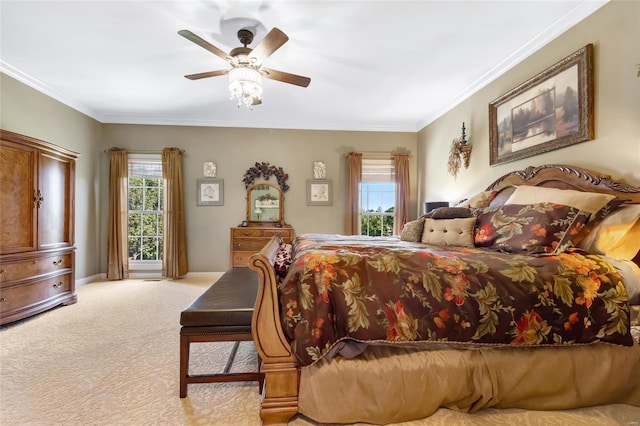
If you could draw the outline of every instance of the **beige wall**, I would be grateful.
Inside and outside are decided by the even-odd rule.
[[[441,200],[455,201],[481,191],[498,177],[512,170],[549,163],[565,163],[601,171],[630,184],[640,185],[640,79],[637,75],[640,58],[640,1],[612,1],[536,53],[423,129],[418,134],[419,201],[430,200]],[[494,167],[489,167],[488,103],[589,43],[594,43],[595,107],[595,140],[585,142]],[[456,180],[448,174],[446,165],[451,141],[460,135],[461,124],[464,120],[473,148],[469,169],[461,169]]]
[[[100,272],[100,258],[105,251],[99,237],[101,232],[99,228],[101,208],[99,204],[100,185],[99,178],[99,151],[101,147],[102,124],[17,81],[9,76],[0,73],[0,128],[43,140],[80,153],[76,166],[76,200],[75,204],[76,218],[75,234],[76,252],[76,278],[80,279],[92,276]]]
[[[246,192],[242,179],[246,170],[258,162],[267,162],[283,168],[288,175],[290,188],[285,194],[284,213],[285,221],[294,227],[296,233],[344,233],[345,163],[344,154],[349,151],[388,151],[404,147],[415,155],[417,144],[416,133],[313,131],[166,126],[122,125],[104,124],[104,147],[124,147],[129,149],[160,152],[163,147],[176,146],[186,150],[183,159],[189,271],[220,271],[229,267],[229,228],[237,225],[246,218]],[[203,176],[203,161],[217,162],[217,177],[224,179],[224,206],[196,206],[196,181]],[[333,181],[333,206],[306,206],[306,179],[313,179],[312,166],[314,160],[326,161],[328,178]],[[416,162],[414,157],[411,162],[412,211],[416,211]],[[107,182],[108,164],[107,156],[103,154],[101,182]],[[102,184],[102,205],[107,203],[107,187]],[[104,241],[106,226],[103,222],[101,227]],[[101,259],[101,269],[105,268],[105,260]]]

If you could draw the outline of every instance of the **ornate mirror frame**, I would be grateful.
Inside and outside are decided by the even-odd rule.
[[[265,162],[260,163],[256,162],[254,166],[248,169],[245,173],[243,180],[247,192],[246,221],[253,224],[277,224],[284,225],[284,198],[283,193],[287,191],[289,187],[287,183],[288,176],[281,167],[277,167]],[[266,182],[261,182],[255,183],[256,178],[261,178],[267,182],[271,176],[275,176],[279,186]]]

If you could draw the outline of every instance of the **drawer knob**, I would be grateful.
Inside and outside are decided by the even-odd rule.
[[[5,297],[0,297],[0,303],[3,302],[7,301],[6,300]]]
[[[56,284],[53,284],[53,288],[56,289],[62,286],[63,284],[63,282],[60,282]]]
[[[63,258],[58,260],[54,260],[53,263],[54,266],[62,265],[64,262]]]
[[[2,275],[6,273],[6,270],[4,269],[0,269],[0,275]]]

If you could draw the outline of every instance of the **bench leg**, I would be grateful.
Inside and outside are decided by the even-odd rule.
[[[187,380],[189,363],[190,341],[189,337],[181,334],[180,339],[180,398],[185,398],[187,395]]]
[[[262,392],[264,384],[264,375],[261,371],[262,367],[262,360],[259,354],[259,352],[257,355],[258,371],[260,374],[258,382],[259,386],[259,393],[262,394]]]

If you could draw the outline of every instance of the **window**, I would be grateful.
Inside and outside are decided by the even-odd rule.
[[[392,158],[384,159],[368,159],[362,158],[362,178],[359,190],[360,194],[361,218],[361,234],[372,236],[389,236],[393,234],[394,224],[395,194],[394,163]]]
[[[163,184],[161,154],[130,154],[128,165],[128,253],[130,270],[161,270],[162,266],[163,238]]]

